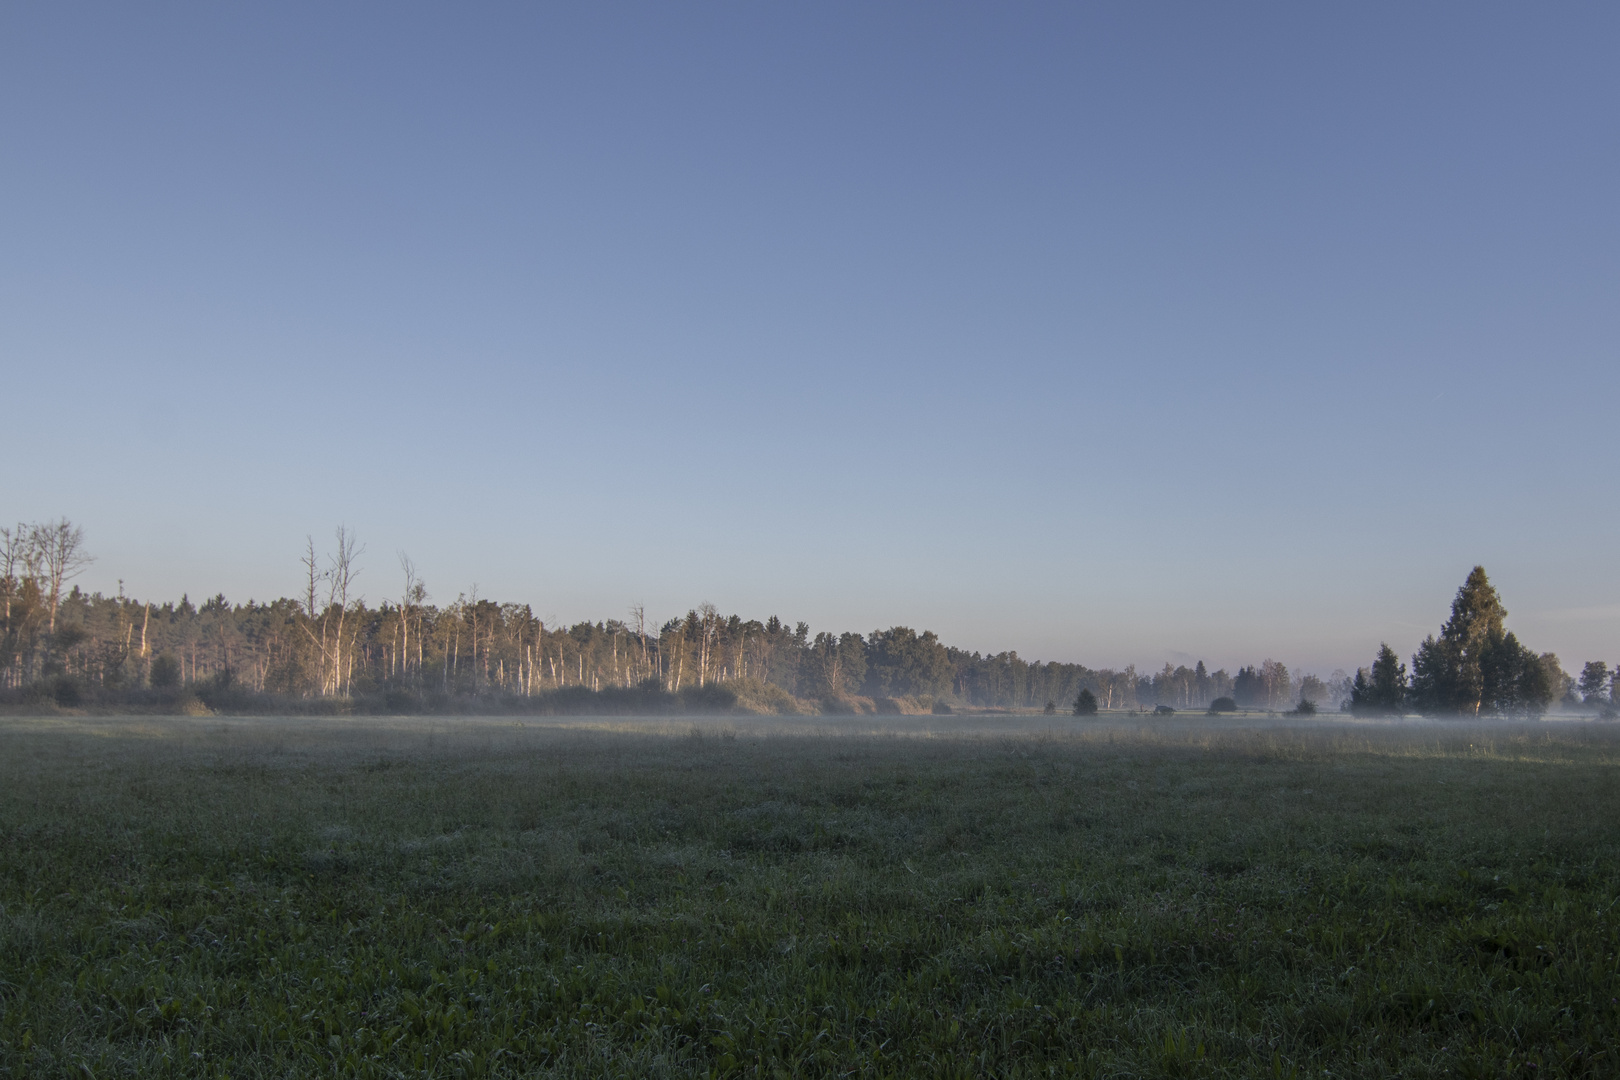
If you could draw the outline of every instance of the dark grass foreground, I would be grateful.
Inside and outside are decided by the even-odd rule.
[[[880,736],[765,720],[739,733],[712,726],[560,728],[504,721],[0,721],[0,1076],[622,1076],[1613,1076],[1620,1072],[1620,736],[1603,726],[1328,728],[1316,731],[1101,729]]]

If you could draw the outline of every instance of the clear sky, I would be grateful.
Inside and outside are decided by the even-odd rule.
[[[397,550],[410,552],[439,602],[472,587],[558,620],[616,617],[638,599],[660,620],[700,603],[837,630],[909,624],[966,647],[1104,665],[1278,660],[1322,671],[1368,663],[1380,639],[1409,654],[1475,563],[1486,565],[1526,643],[1565,660],[1620,659],[1620,8],[1612,4],[862,4],[8,4],[0,9],[0,518],[80,521],[98,560],[83,584],[157,599],[222,592],[235,601],[296,593],[303,539],[347,523],[367,546],[360,583],[372,602],[398,592]]]

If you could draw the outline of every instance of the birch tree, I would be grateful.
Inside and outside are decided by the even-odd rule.
[[[57,612],[64,583],[77,576],[94,560],[84,549],[84,534],[82,528],[74,525],[66,517],[34,528],[33,546],[38,553],[39,564],[43,570],[47,590],[48,618],[47,634],[55,634]]]

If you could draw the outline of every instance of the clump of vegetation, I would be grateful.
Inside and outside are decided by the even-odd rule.
[[[1083,688],[1078,694],[1073,707],[1073,714],[1077,716],[1095,716],[1098,712],[1098,702],[1094,693],[1088,688]]]
[[[1421,712],[1432,715],[1495,715],[1521,717],[1541,715],[1559,695],[1566,678],[1556,656],[1550,653],[1538,655],[1505,629],[1506,609],[1482,567],[1476,565],[1457,592],[1449,618],[1437,636],[1428,636],[1413,657],[1407,699]]]
[[[1210,704],[1208,711],[1210,714],[1231,713],[1237,711],[1237,705],[1234,699],[1230,697],[1220,697],[1213,700]]]
[[[151,687],[161,690],[172,689],[180,684],[181,676],[179,662],[170,654],[166,652],[159,654],[152,659],[148,672],[148,680]]]
[[[756,679],[746,679],[725,684],[735,695],[735,706],[739,711],[759,715],[799,715],[818,711],[810,703],[799,700],[775,684]]]
[[[1406,700],[1407,684],[1406,668],[1386,642],[1382,644],[1370,671],[1364,668],[1357,671],[1352,690],[1351,709],[1356,715],[1369,716],[1399,715]]]
[[[820,737],[812,721],[526,724],[426,717],[371,726],[303,720],[0,721],[0,1076],[487,1075],[939,1075],[942,1061],[981,1075],[1275,1076],[1606,1075],[1620,1016],[1620,931],[1611,902],[1620,889],[1620,731],[1608,726],[1299,731],[1160,725],[1132,735],[1088,725],[1057,736],[1045,722],[953,738]]]

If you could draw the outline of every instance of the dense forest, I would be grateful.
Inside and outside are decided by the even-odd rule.
[[[82,591],[70,582],[88,563],[82,530],[65,521],[0,530],[0,694],[13,704],[95,705],[140,708],[337,712],[494,711],[576,712],[735,709],[759,712],[907,712],[970,709],[1064,709],[1086,689],[1104,710],[1203,710],[1223,698],[1242,708],[1284,710],[1306,701],[1335,711],[1355,698],[1357,683],[1340,671],[1328,680],[1293,672],[1274,659],[1229,672],[1167,663],[1154,673],[1025,660],[1012,651],[986,655],[950,647],[931,632],[898,626],[861,633],[812,632],[805,623],[724,615],[707,603],[658,624],[636,606],[622,618],[554,627],[536,617],[530,606],[464,594],[435,605],[413,564],[402,556],[398,596],[372,604],[354,594],[360,550],[352,534],[340,528],[332,553],[319,557],[312,542],[302,557],[301,596],[233,605],[225,597],[160,603]]]

